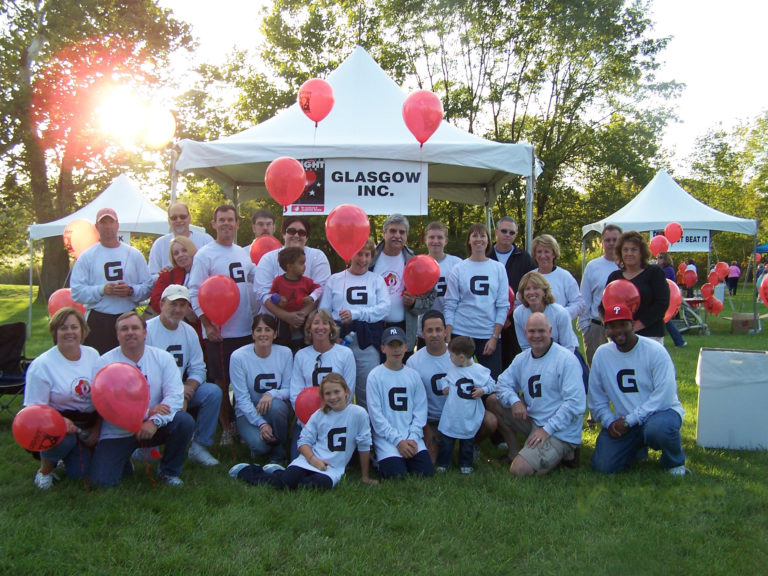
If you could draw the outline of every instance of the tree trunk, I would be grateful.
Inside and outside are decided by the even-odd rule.
[[[51,294],[55,291],[68,285],[68,276],[70,268],[69,256],[65,248],[61,236],[56,236],[44,239],[44,249],[41,273],[39,278],[40,284],[37,301],[42,303],[46,303]]]

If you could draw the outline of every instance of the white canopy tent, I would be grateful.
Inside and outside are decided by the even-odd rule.
[[[85,206],[71,214],[52,222],[29,225],[30,262],[29,285],[29,311],[27,329],[31,330],[31,315],[33,272],[33,241],[39,239],[62,235],[68,223],[74,220],[82,219],[95,223],[97,212],[102,208],[113,208],[118,216],[121,232],[154,234],[161,235],[168,233],[170,229],[166,211],[146,199],[141,193],[137,185],[125,175],[120,175],[98,196]],[[191,226],[196,230],[203,231],[201,227]]]
[[[466,132],[444,121],[422,148],[407,128],[402,118],[402,105],[407,95],[378,65],[363,48],[359,47],[326,79],[334,89],[335,103],[329,115],[316,127],[295,104],[267,121],[234,135],[210,142],[180,141],[179,154],[174,164],[174,172],[192,172],[212,178],[237,200],[268,197],[264,182],[265,170],[271,161],[284,155],[299,158],[355,158],[421,161],[429,164],[428,176],[429,196],[450,201],[490,206],[503,185],[516,175],[528,178],[528,206],[532,203],[534,178],[541,172],[532,145],[493,142]]]
[[[757,243],[758,221],[751,219],[740,218],[716,210],[699,201],[683,189],[665,170],[661,169],[639,194],[622,208],[604,219],[582,227],[582,255],[586,259],[586,245],[584,240],[591,232],[602,233],[606,224],[616,224],[624,230],[635,230],[641,232],[664,229],[669,222],[678,222],[684,230],[691,229],[734,232],[753,236],[755,247]],[[759,331],[759,322],[755,303],[754,312],[754,332]]]

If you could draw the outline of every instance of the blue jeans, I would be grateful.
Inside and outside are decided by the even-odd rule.
[[[682,346],[685,341],[679,331],[676,327],[672,321],[665,323],[667,331],[671,337],[675,346]]]
[[[458,463],[459,467],[471,467],[473,462],[474,452],[474,439],[458,439],[450,437],[440,433],[439,448],[436,465],[447,468],[452,465],[453,459],[453,451],[457,439],[459,444]]]
[[[125,437],[100,440],[97,444],[91,460],[91,483],[97,486],[117,486],[121,480],[132,453],[140,444],[135,435]],[[140,446],[156,446],[165,443],[165,449],[158,470],[161,474],[172,476],[179,476],[186,457],[186,450],[194,434],[195,422],[191,415],[179,410],[170,424],[159,429],[153,438],[148,441],[142,442]]]
[[[280,462],[286,460],[286,452],[285,448],[291,414],[291,408],[288,402],[278,399],[273,399],[270,411],[263,416],[272,428],[273,433],[280,442],[272,447],[260,438],[259,428],[250,423],[245,416],[238,416],[237,425],[240,435],[252,451],[260,455],[268,454],[271,462]]]
[[[66,469],[68,478],[78,478],[89,477],[91,456],[88,449],[79,438],[77,434],[67,434],[61,443],[49,450],[40,452],[41,458],[51,461],[56,462],[63,459]]]
[[[612,438],[605,427],[599,432],[591,462],[594,471],[608,474],[626,471],[638,458],[638,453],[647,448],[662,451],[660,463],[666,469],[684,465],[685,460],[680,431],[682,420],[679,414],[670,408],[652,414],[642,426],[634,426],[625,434],[619,438]]]
[[[199,408],[196,420],[194,440],[202,446],[212,446],[217,425],[219,412],[222,399],[222,391],[220,387],[215,384],[209,383],[202,383],[197,389],[188,404],[188,408]]]
[[[422,450],[411,458],[407,459],[400,457],[391,457],[379,461],[379,474],[382,479],[397,478],[403,478],[409,474],[413,474],[428,477],[434,475],[434,468],[432,464],[430,456],[426,450]]]
[[[272,474],[265,473],[260,465],[251,465],[240,471],[237,478],[248,483],[257,485],[262,484],[266,484],[279,489],[296,489],[297,487],[321,489],[324,490],[331,489],[333,485],[331,478],[328,476],[319,472],[315,472],[296,466],[290,466],[284,471],[277,470]]]

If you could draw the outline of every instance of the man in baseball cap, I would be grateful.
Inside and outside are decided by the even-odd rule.
[[[116,211],[111,208],[102,208],[97,212],[95,225],[99,234],[99,241],[82,253],[73,266],[70,283],[73,299],[87,307],[87,321],[90,331],[84,343],[95,348],[102,354],[119,345],[115,329],[116,320],[122,314],[133,309],[151,294],[153,282],[143,255],[136,249],[120,241],[118,235],[119,223]]]
[[[167,351],[175,358],[184,386],[184,398],[183,409],[199,408],[196,419],[194,436],[189,448],[188,456],[191,461],[207,466],[215,466],[219,461],[206,449],[213,444],[222,397],[222,390],[215,384],[206,382],[206,369],[202,349],[196,332],[190,325],[183,321],[190,305],[190,298],[188,290],[184,285],[171,284],[162,292],[160,315],[147,321],[147,344]]]
[[[592,468],[599,472],[612,473],[624,471],[636,461],[646,459],[648,448],[661,451],[660,464],[673,476],[683,476],[691,472],[686,467],[680,432],[684,411],[678,398],[675,369],[669,354],[663,346],[654,340],[635,334],[633,330],[633,314],[625,304],[617,304],[604,309],[604,325],[609,342],[599,347],[594,355],[590,374],[588,403],[592,416],[602,425],[592,458]]]

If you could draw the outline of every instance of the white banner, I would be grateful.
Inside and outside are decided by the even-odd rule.
[[[677,242],[670,246],[669,252],[709,252],[710,248],[710,230],[692,230],[684,229],[682,238]],[[651,238],[664,233],[664,230],[655,230],[651,232]]]
[[[130,232],[122,231],[118,231],[118,239],[119,241],[124,243],[130,245],[131,241],[131,234]]]
[[[428,163],[371,159],[305,159],[299,161],[304,166],[307,186],[301,197],[293,204],[286,207],[285,213],[327,214],[335,207],[342,204],[353,204],[360,207],[369,215],[388,215],[394,212],[410,215],[423,215],[428,213]]]

